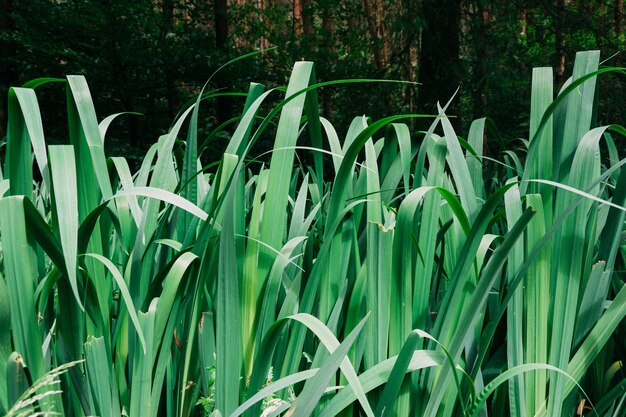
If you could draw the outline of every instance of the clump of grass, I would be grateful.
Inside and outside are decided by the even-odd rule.
[[[619,335],[626,312],[622,242],[626,196],[626,176],[613,137],[626,134],[620,125],[598,127],[593,124],[597,77],[610,72],[624,75],[624,68],[600,67],[597,51],[578,53],[572,77],[555,95],[551,68],[533,71],[530,128],[524,151],[485,156],[482,147],[490,125],[486,119],[475,120],[465,138],[455,132],[442,106],[436,115],[396,115],[376,121],[355,117],[344,138],[319,114],[313,63],[296,63],[282,103],[267,111],[264,101],[284,91],[251,84],[236,128],[218,165],[203,167],[199,158],[207,143],[198,133],[200,108],[217,93],[209,90],[184,109],[171,128],[149,150],[135,173],[124,157],[106,157],[103,139],[116,115],[98,121],[84,77],[66,77],[69,145],[46,145],[35,89],[46,80],[10,90],[6,156],[0,176],[0,360],[0,412],[14,415],[27,395],[29,412],[77,416],[273,416],[398,415],[450,416],[465,415],[565,416],[590,405],[601,416],[623,415],[625,378],[619,370],[625,351]],[[250,149],[276,125],[269,164],[258,165]],[[427,132],[411,132],[405,121],[416,116],[433,120]],[[176,141],[185,137],[183,157],[176,159]],[[312,165],[299,165],[297,155],[311,154]],[[46,371],[73,363],[63,375]],[[32,181],[36,170],[42,181]]]

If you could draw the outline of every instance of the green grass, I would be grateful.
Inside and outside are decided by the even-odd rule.
[[[376,121],[357,116],[347,129],[337,129],[319,114],[316,90],[322,86],[362,82],[354,79],[316,85],[313,63],[297,62],[287,88],[270,90],[253,83],[220,162],[204,168],[198,158],[211,143],[200,132],[202,105],[219,93],[209,90],[188,106],[150,149],[136,173],[124,158],[104,155],[105,131],[119,114],[98,121],[85,78],[71,75],[66,79],[69,144],[47,145],[35,91],[46,79],[9,91],[9,123],[0,178],[0,414],[87,416],[324,416],[571,416],[584,405],[585,415],[626,416],[626,378],[621,364],[626,354],[623,320],[626,313],[623,234],[626,198],[626,174],[615,141],[626,137],[626,130],[618,125],[595,126],[596,79],[606,73],[626,74],[626,69],[599,66],[598,52],[579,52],[571,80],[555,95],[551,68],[533,71],[529,132],[520,149],[483,156],[483,140],[493,140],[492,124],[487,118],[474,121],[466,138],[454,130],[443,105],[436,115],[396,115]],[[259,164],[252,145],[272,134],[274,146],[266,164]],[[410,132],[407,122],[420,117],[432,124],[426,132]],[[264,102],[285,94],[284,100],[271,109]],[[300,164],[301,155],[313,163]]]

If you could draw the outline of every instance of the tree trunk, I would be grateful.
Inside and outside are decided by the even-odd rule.
[[[253,20],[251,16],[247,14],[243,16],[241,10],[245,5],[245,0],[235,0],[230,3],[235,5],[235,7],[237,16],[235,24],[233,25],[232,32],[235,45],[239,49],[249,50],[250,46],[247,40],[244,35],[237,35],[242,32],[236,29],[238,28],[248,28],[252,20]]]
[[[389,51],[389,47],[388,32],[385,22],[385,15],[383,7],[383,0],[376,0],[376,7],[377,11],[376,16],[377,34],[381,45],[382,53],[382,58],[383,66],[386,70],[388,66]]]
[[[460,28],[461,6],[461,0],[424,0],[422,4],[422,15],[426,22],[426,27],[422,34],[419,78],[421,83],[421,101],[423,108],[430,112],[436,111],[435,103],[439,100],[442,104],[448,101],[460,85],[461,79],[460,44]],[[454,114],[458,106],[458,97],[448,110],[448,114]],[[451,120],[455,127],[460,127],[460,116]]]
[[[416,82],[417,62],[417,52],[418,30],[416,18],[418,15],[418,8],[417,1],[413,0],[403,0],[403,7],[404,19],[406,23],[401,31],[401,37],[404,66],[404,75],[401,77],[406,77],[410,83]],[[408,101],[408,112],[412,114],[416,111],[415,106],[417,85],[412,84],[408,84],[403,94],[405,101]],[[411,119],[409,123],[412,131],[415,127],[415,119]]]
[[[314,12],[312,4],[312,0],[302,0],[302,20],[303,34],[306,41],[311,51],[315,48],[314,29],[313,22],[314,16]]]
[[[299,42],[302,36],[303,29],[302,6],[302,0],[293,0],[293,30],[296,42]]]
[[[386,71],[386,65],[385,61],[384,48],[381,47],[381,33],[379,25],[381,21],[381,17],[379,15],[380,10],[377,4],[372,4],[372,0],[363,0],[363,4],[365,12],[371,39],[372,40],[375,64],[377,70],[382,74]]]
[[[267,24],[263,22],[265,18],[264,15],[265,10],[267,7],[265,0],[257,0],[258,19],[260,23],[260,25],[266,29],[266,33],[269,33],[271,26],[272,22],[268,20]],[[262,35],[259,39],[259,49],[267,49],[269,46],[269,41],[267,37]]]
[[[214,0],[214,18],[215,24],[216,44],[216,48],[221,51],[226,51],[226,44],[228,36],[228,19],[227,0]]]

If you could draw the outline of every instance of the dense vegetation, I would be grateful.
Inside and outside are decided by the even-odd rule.
[[[475,119],[466,135],[456,133],[443,105],[436,116],[405,114],[375,120],[360,116],[341,128],[320,116],[312,62],[297,62],[285,91],[251,84],[234,133],[200,125],[200,111],[220,93],[211,89],[198,96],[146,153],[135,173],[123,157],[106,157],[104,147],[109,125],[117,123],[117,114],[98,120],[85,77],[66,77],[69,144],[47,144],[36,92],[51,80],[40,79],[9,91],[6,155],[0,177],[0,415],[17,416],[58,414],[69,416],[270,416],[408,416],[517,416],[626,415],[626,378],[621,366],[626,354],[623,319],[626,314],[623,235],[626,198],[626,174],[614,143],[626,134],[620,125],[596,126],[597,78],[626,75],[625,69],[599,66],[599,51],[578,53],[572,76],[557,95],[550,67],[533,70],[529,129],[523,149],[503,151],[497,159],[484,156],[484,142],[496,134],[486,119]],[[203,166],[199,158],[208,143],[199,131],[230,137],[219,163]],[[252,145],[274,135],[269,164],[259,163]],[[413,136],[408,124],[413,119],[428,120],[430,128]],[[361,81],[347,80],[333,84],[339,87],[359,88]],[[265,103],[283,96],[276,106]],[[311,164],[298,162],[307,154]]]
[[[372,84],[346,89],[328,87],[317,90],[324,116],[334,121],[343,136],[353,116],[365,114],[376,119],[399,113],[437,113],[436,101],[447,101],[459,86],[461,90],[448,109],[454,128],[466,132],[474,119],[489,117],[496,121],[507,147],[513,147],[528,131],[530,96],[528,87],[533,66],[555,67],[555,89],[559,89],[572,70],[576,51],[600,49],[607,65],[626,67],[626,21],[622,0],[497,0],[171,0],[0,0],[0,97],[6,97],[8,86],[17,86],[40,76],[63,78],[67,74],[82,74],[89,80],[96,109],[103,115],[132,110],[143,115],[125,118],[112,126],[105,147],[109,155],[126,156],[134,167],[154,140],[167,129],[181,107],[196,95],[208,76],[226,61],[254,50],[277,47],[251,60],[235,65],[211,79],[211,87],[226,92],[245,93],[251,80],[269,86],[282,85],[289,76],[293,63],[303,59],[315,62],[319,81],[350,78],[392,79],[421,82],[419,87],[414,84]],[[50,84],[38,90],[49,143],[65,143],[68,135],[64,121],[62,90]],[[603,124],[626,118],[626,84],[622,78],[608,75],[600,79],[600,90],[613,92],[599,96],[598,118]],[[233,96],[222,96],[202,107],[200,127],[222,123],[239,114],[243,101]],[[204,156],[207,163],[218,159],[226,146],[226,136],[218,136]],[[5,99],[0,100],[0,138],[6,126]],[[417,129],[427,129],[429,123],[416,120],[409,123]],[[496,144],[488,144],[487,153],[492,158],[499,150]],[[259,150],[270,150],[271,143],[259,143]]]

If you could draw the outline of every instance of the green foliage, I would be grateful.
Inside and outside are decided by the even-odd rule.
[[[103,143],[115,115],[98,120],[85,77],[66,77],[69,144],[47,144],[35,89],[11,88],[7,149],[0,181],[0,412],[15,415],[120,416],[255,416],[418,415],[448,417],[462,415],[568,416],[584,405],[595,406],[599,416],[621,415],[626,381],[621,370],[626,294],[623,243],[626,194],[626,175],[613,143],[626,132],[620,125],[596,126],[597,78],[626,75],[624,68],[600,67],[598,51],[578,53],[572,77],[555,97],[552,72],[544,67],[533,72],[528,139],[520,151],[507,150],[495,158],[486,156],[484,142],[490,123],[482,118],[472,123],[466,140],[457,134],[444,106],[438,106],[438,115],[402,114],[376,120],[360,116],[341,130],[320,115],[313,63],[297,62],[286,90],[251,85],[242,116],[233,120],[235,131],[218,127],[230,140],[218,163],[203,166],[200,109],[220,94],[211,88],[190,102],[133,171],[125,157],[107,157]],[[268,164],[259,164],[253,149],[263,139],[273,144]],[[415,119],[431,123],[427,132],[412,132],[408,124]],[[355,84],[353,79],[324,85]]]
[[[386,6],[368,12],[363,1],[339,2],[328,0],[227,2],[223,20],[217,17],[215,8],[219,1],[177,0],[98,1],[90,0],[2,0],[4,14],[0,18],[0,94],[5,95],[8,88],[42,76],[86,75],[94,92],[94,102],[101,115],[133,110],[144,116],[127,118],[114,125],[105,144],[109,155],[125,156],[133,169],[137,168],[145,151],[166,128],[182,104],[197,95],[203,82],[221,63],[252,50],[278,47],[243,65],[234,65],[213,79],[210,87],[233,92],[244,92],[251,80],[270,86],[281,85],[289,75],[292,63],[300,59],[316,62],[319,79],[380,78],[424,82],[422,90],[413,85],[369,85],[352,89],[348,95],[331,86],[318,91],[324,115],[334,120],[342,137],[355,114],[366,114],[375,119],[406,112],[436,113],[436,100],[448,100],[450,94],[437,91],[424,96],[434,74],[424,63],[429,61],[451,91],[460,86],[459,99],[448,112],[456,128],[467,132],[472,120],[487,116],[495,120],[507,139],[516,140],[525,135],[529,114],[528,74],[533,67],[547,65],[558,68],[563,57],[564,72],[557,77],[557,89],[574,66],[572,58],[577,50],[600,49],[611,65],[625,66],[624,13],[618,11],[620,0],[607,0],[602,2],[564,1],[562,10],[553,2],[530,0],[511,2],[477,0],[434,2],[428,0],[368,1]],[[49,143],[64,143],[67,133],[60,93],[49,86],[40,86],[38,94],[46,120],[46,132]],[[619,78],[609,76],[600,79],[600,90],[616,92],[599,96],[598,117],[602,124],[624,118],[625,83]],[[212,132],[204,126],[225,122],[238,114],[241,103],[234,97],[210,101],[203,109],[199,133],[202,141]],[[444,63],[427,53],[423,38],[430,33],[435,33],[433,51],[447,50],[449,39],[460,39],[458,55]],[[427,8],[427,4],[445,4],[461,11],[455,27],[444,27],[436,7]],[[226,137],[218,134],[203,159],[216,162],[226,145]],[[226,24],[228,37],[222,46],[217,40],[218,20]],[[5,133],[6,110],[0,102],[0,137]],[[385,63],[376,64],[375,53],[384,49],[388,51]],[[302,6],[302,23],[295,18],[294,3]],[[380,35],[372,34],[371,18],[378,21]],[[271,142],[261,141],[262,152],[272,148]],[[495,154],[499,147],[490,143],[487,148]]]

